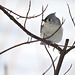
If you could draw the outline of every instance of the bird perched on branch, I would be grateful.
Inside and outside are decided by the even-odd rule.
[[[53,14],[49,14],[45,19],[41,20],[44,21],[44,25],[42,25],[40,33],[41,38],[46,39],[48,41],[52,42],[53,43],[57,43],[61,41],[63,33],[63,28],[59,26],[61,26],[61,24],[60,19],[55,16],[55,13],[51,13]],[[46,45],[46,43],[42,42],[41,41],[41,45]]]

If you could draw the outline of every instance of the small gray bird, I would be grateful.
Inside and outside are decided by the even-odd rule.
[[[49,14],[43,21],[44,21],[44,26],[43,24],[40,32],[41,39],[42,38],[52,42],[53,43],[57,43],[61,41],[63,33],[63,28],[62,27],[52,36],[51,35],[60,27],[61,23],[59,19],[59,17],[58,19],[55,15],[55,13],[51,13],[53,14]],[[46,43],[42,42],[41,43],[42,45],[46,45]],[[49,37],[50,35],[51,37]]]

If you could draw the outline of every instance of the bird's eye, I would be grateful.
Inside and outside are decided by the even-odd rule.
[[[52,19],[47,19],[50,21],[52,21]]]
[[[50,21],[51,21],[51,19],[47,19]]]

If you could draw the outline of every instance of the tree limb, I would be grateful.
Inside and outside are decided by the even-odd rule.
[[[5,8],[0,5],[0,8],[11,20],[17,25],[26,33],[30,36],[40,41],[42,41],[54,47],[60,51],[63,50],[56,44],[55,46],[53,43],[39,37],[33,34],[23,27],[17,20],[4,9]]]
[[[46,46],[47,45],[44,45],[47,52],[50,57],[50,59],[51,59],[54,71],[55,74],[55,67],[53,59]]]
[[[27,19],[35,18],[42,15],[42,13],[44,13],[48,6],[47,4],[44,10],[42,10],[44,11],[39,14],[34,16],[24,17],[26,16],[21,16],[18,14],[7,8],[1,5],[1,7],[14,14],[20,18],[29,18]]]
[[[30,41],[29,43],[29,41],[21,43],[22,44],[18,44],[7,49],[2,51],[1,53],[0,51],[0,55],[14,48],[22,45],[27,44],[33,43],[39,41],[37,40],[33,40],[35,41]]]
[[[55,73],[54,75],[58,75],[62,64],[64,58],[66,54],[66,50],[69,40],[70,39],[66,39],[64,48],[63,49],[60,54],[59,60],[56,68]]]

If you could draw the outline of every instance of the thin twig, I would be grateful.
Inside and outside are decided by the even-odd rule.
[[[41,75],[44,75],[49,71],[53,64],[49,65],[51,66]],[[56,61],[58,57],[56,57],[54,61],[55,62]]]
[[[26,15],[26,18],[24,24],[24,28],[26,26],[26,22],[28,18],[27,19],[30,9],[31,5],[31,1],[29,1],[29,7],[28,11]]]
[[[68,50],[67,48],[66,53],[70,52],[71,50],[75,48],[74,43],[75,45],[75,40],[73,44]]]
[[[75,23],[70,10],[69,4],[67,3],[68,8],[71,19],[75,27]]]
[[[75,49],[75,46],[73,46],[70,45],[66,47],[74,47]],[[57,46],[64,47],[64,45],[63,45],[59,45]]]
[[[63,47],[63,51],[67,50],[68,42],[69,44],[69,39],[66,39],[64,49]]]
[[[20,18],[25,18],[29,19],[38,17],[39,16],[43,14],[41,13],[44,13],[46,10],[48,6],[47,4],[45,8],[43,11],[44,12],[42,12],[39,14],[34,16],[30,16],[28,17],[22,16],[18,14],[7,8],[1,5],[0,6],[12,13],[16,15]]]
[[[72,67],[72,63],[69,68],[64,74],[65,75],[69,72]]]
[[[40,33],[42,29],[43,20],[42,22],[43,18],[43,12],[42,14],[42,18],[41,22]],[[42,7],[42,13],[43,11],[43,5]]]
[[[75,46],[73,46],[69,48],[66,52],[67,53],[71,51],[71,50],[75,48]]]
[[[53,59],[51,55],[46,46],[47,45],[44,45],[47,52],[50,57],[50,59],[51,59],[54,71],[55,74],[55,67]]]
[[[29,41],[18,44],[7,49],[2,51],[1,53],[0,51],[0,55],[12,49],[25,44],[28,44],[39,41],[37,40],[33,40],[35,41],[30,41],[29,43]]]

